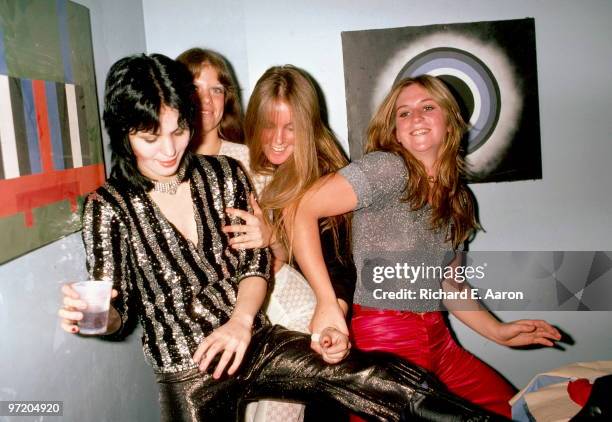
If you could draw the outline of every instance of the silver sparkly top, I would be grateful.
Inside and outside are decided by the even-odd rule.
[[[373,282],[372,271],[372,262],[388,266],[405,263],[411,266],[446,266],[454,254],[451,242],[445,242],[446,233],[442,231],[435,231],[430,228],[431,209],[428,205],[419,210],[411,211],[409,203],[401,202],[407,178],[407,169],[402,158],[392,153],[379,151],[371,153],[343,168],[339,172],[351,185],[358,199],[352,222],[352,247],[354,259],[357,269],[357,284],[353,302],[363,306],[420,312],[439,310],[441,305],[437,299],[412,299],[378,300],[374,298],[374,290],[399,291],[404,288],[419,289],[440,289],[441,279],[419,278],[410,283],[404,279],[388,280],[377,283]]]
[[[269,280],[271,259],[268,249],[235,250],[229,247],[227,235],[220,230],[223,225],[238,224],[225,213],[226,206],[249,210],[248,195],[251,189],[247,176],[235,160],[225,157],[195,156],[188,171],[198,235],[198,245],[186,239],[165,217],[145,191],[125,188],[112,179],[89,195],[84,205],[83,224],[83,238],[87,255],[87,266],[92,279],[109,279],[120,293],[113,303],[123,322],[121,331],[111,336],[120,338],[131,320],[138,318],[143,328],[143,348],[146,359],[157,372],[174,372],[195,367],[191,357],[202,339],[228,320],[234,307],[239,282],[247,276],[260,276]],[[260,312],[255,321],[255,330],[268,322]]]

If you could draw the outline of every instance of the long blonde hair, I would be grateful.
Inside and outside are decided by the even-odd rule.
[[[291,240],[283,228],[286,219],[293,219],[299,202],[309,187],[321,177],[334,172],[345,166],[349,162],[341,151],[333,134],[323,123],[318,93],[310,77],[302,70],[291,65],[270,67],[257,82],[249,101],[245,118],[245,133],[250,152],[250,161],[252,172],[273,176],[261,194],[260,203],[265,214],[271,213],[276,235],[286,248],[291,256]],[[285,102],[290,108],[295,138],[294,151],[291,157],[278,166],[269,162],[263,151],[263,130],[273,113],[273,106],[279,102]],[[333,229],[335,247],[338,252],[338,224],[347,224],[347,233],[349,221],[347,215],[323,219],[322,230]]]
[[[368,127],[366,152],[383,150],[391,152],[402,157],[408,169],[408,178],[406,183],[405,194],[402,200],[408,202],[413,210],[420,209],[429,202],[432,208],[431,229],[448,230],[446,240],[450,240],[455,248],[469,238],[480,226],[477,220],[472,195],[461,178],[465,171],[465,165],[460,155],[462,138],[467,128],[455,99],[444,83],[438,78],[426,74],[412,78],[405,78],[396,83],[378,108]],[[397,99],[403,89],[414,84],[420,85],[427,91],[443,110],[449,130],[443,143],[440,156],[436,163],[438,171],[436,182],[431,186],[424,165],[402,146],[396,139],[396,105]]]

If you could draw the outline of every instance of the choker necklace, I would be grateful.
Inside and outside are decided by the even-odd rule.
[[[186,170],[186,168],[184,161],[177,173],[172,180],[163,182],[159,181],[153,181],[153,191],[161,193],[167,193],[174,196],[177,192],[179,186],[182,182],[184,178]]]

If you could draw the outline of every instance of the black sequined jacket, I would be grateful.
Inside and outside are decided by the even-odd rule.
[[[112,302],[122,318],[122,329],[111,336],[121,338],[129,319],[137,317],[143,328],[142,340],[145,357],[157,372],[174,372],[196,367],[191,358],[201,340],[216,328],[228,321],[235,304],[239,282],[246,277],[259,276],[269,280],[271,261],[269,249],[235,250],[228,245],[229,236],[221,231],[221,226],[240,223],[237,218],[230,218],[224,210],[228,207],[250,210],[248,199],[251,187],[247,177],[237,161],[223,156],[196,156],[191,162],[188,172],[198,234],[198,245],[184,238],[165,217],[145,191],[125,188],[112,178],[90,195],[85,201],[83,219],[83,238],[86,250],[88,271],[92,279],[111,279],[120,295]],[[257,316],[254,330],[268,323],[261,311]]]

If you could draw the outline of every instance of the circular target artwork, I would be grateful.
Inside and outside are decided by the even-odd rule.
[[[534,19],[527,18],[515,20],[435,25],[374,30],[342,32],[350,155],[353,160],[362,156],[368,122],[394,84],[403,78],[426,74],[438,77],[446,83],[456,98],[469,129],[464,140],[465,159],[469,181],[477,182],[538,179],[542,176]]]
[[[467,136],[467,154],[471,153],[476,150],[487,141],[495,129],[499,118],[501,105],[499,87],[494,76],[487,66],[474,55],[466,51],[448,47],[442,47],[426,51],[409,60],[401,70],[396,78],[395,82],[407,77],[412,77],[423,74],[427,74],[438,77],[444,81],[450,89],[459,103],[464,120],[469,124],[469,130]]]

